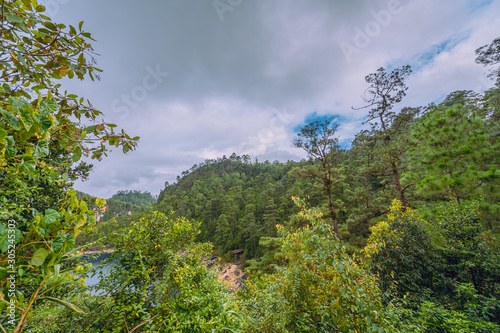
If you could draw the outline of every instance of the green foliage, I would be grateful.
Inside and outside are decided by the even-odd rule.
[[[99,308],[95,308],[91,314],[95,321],[88,326],[81,326],[82,331],[119,332],[127,331],[139,326],[143,330],[168,330],[172,332],[208,332],[212,330],[221,331],[228,328],[236,328],[240,326],[238,315],[230,310],[233,302],[223,283],[219,281],[214,272],[207,269],[203,261],[210,253],[212,245],[205,243],[196,243],[195,238],[199,233],[199,224],[190,222],[186,219],[171,212],[166,215],[158,212],[152,212],[138,222],[133,222],[125,233],[120,232],[110,237],[115,250],[111,259],[113,263],[109,272],[102,276],[97,288],[106,295]],[[83,316],[81,325],[88,325]]]
[[[119,191],[109,199],[106,200],[106,205],[100,209],[97,224],[90,233],[81,233],[76,240],[77,246],[82,246],[90,243],[97,245],[110,246],[107,242],[107,236],[118,230],[127,228],[133,220],[138,220],[143,215],[148,212],[155,201],[154,197],[149,192],[129,191]]]
[[[282,240],[278,237],[261,237],[259,243],[261,248],[265,249],[264,254],[258,259],[252,259],[247,261],[248,266],[246,269],[247,272],[251,272],[252,274],[269,273],[273,271],[276,264],[284,264],[284,258],[282,254],[281,248]]]
[[[403,208],[399,200],[394,200],[386,220],[379,223],[371,228],[372,232],[364,252],[368,260],[368,265],[371,271],[378,275],[378,279],[381,289],[385,292],[392,292],[399,297],[409,295],[412,300],[423,301],[435,290],[440,291],[440,270],[442,266],[431,236],[421,219],[414,210]]]
[[[280,163],[250,163],[248,156],[239,157],[235,155],[230,158],[222,158],[215,160],[208,160],[201,164],[193,166],[191,170],[183,172],[183,177],[173,184],[168,184],[160,194],[155,208],[163,212],[174,210],[180,215],[201,222],[201,234],[196,238],[200,241],[209,241],[215,244],[218,253],[222,256],[236,249],[245,249],[245,255],[247,259],[257,258],[266,253],[266,249],[258,242],[263,237],[276,237],[276,224],[285,223],[296,210],[288,198],[296,192],[311,194],[313,204],[317,204],[321,199],[315,188],[310,188],[303,184],[310,184],[309,180],[296,179],[287,175],[290,170],[301,163],[294,162]]]
[[[102,114],[76,95],[61,92],[58,80],[65,77],[82,79],[88,75],[92,80],[99,69],[94,66],[90,34],[82,30],[83,22],[76,28],[54,23],[41,13],[46,9],[34,1],[3,1],[2,6],[2,24],[0,52],[3,56],[0,65],[2,80],[0,88],[0,193],[1,244],[0,267],[0,325],[19,333],[28,320],[31,310],[50,301],[75,309],[71,303],[64,299],[51,296],[41,297],[49,281],[54,277],[65,276],[78,262],[73,250],[75,238],[82,231],[88,231],[95,222],[94,212],[88,207],[85,200],[78,199],[75,191],[71,189],[72,181],[87,176],[91,166],[79,161],[83,155],[98,159],[106,154],[107,145],[122,146],[125,153],[135,147],[137,138],[130,138],[125,132],[115,133],[113,124],[97,123],[96,118]],[[12,300],[16,306],[14,323],[7,323],[6,306]],[[15,269],[15,294],[8,291],[11,285],[6,279]],[[81,125],[80,120],[96,123],[87,127]],[[105,203],[99,199],[92,205],[101,206]]]
[[[340,183],[345,179],[342,174],[343,170],[340,164],[343,152],[338,144],[338,138],[334,137],[339,125],[333,124],[328,120],[322,121],[314,121],[301,128],[294,141],[294,146],[305,150],[310,158],[317,162],[309,166],[294,170],[295,176],[301,178],[310,178],[320,183],[325,194],[328,200],[328,216],[331,220],[337,237],[340,241],[341,237],[338,228],[338,209],[343,206],[342,200],[334,200],[334,187],[338,187]]]
[[[481,195],[491,196],[491,192],[498,193],[498,180],[500,176],[500,170],[498,170],[498,143],[492,143],[484,120],[474,112],[470,113],[466,108],[460,105],[449,108],[436,107],[431,109],[412,126],[412,133],[419,147],[412,150],[410,157],[410,163],[413,170],[406,175],[407,183],[416,182],[418,191],[426,197],[441,200],[451,196],[459,203],[463,199],[477,198]],[[490,205],[497,205],[492,201]]]
[[[464,202],[460,205],[453,203],[442,203],[435,217],[442,242],[441,251],[442,255],[445,260],[445,272],[448,283],[453,285],[454,289],[459,290],[457,283],[466,283],[471,284],[479,295],[488,298],[496,298],[500,290],[500,254],[498,242],[484,231],[479,218],[479,201]],[[489,319],[500,323],[500,312],[498,309],[489,315]],[[453,298],[452,302],[465,303]]]
[[[452,310],[448,310],[432,302],[423,302],[417,313],[416,322],[417,323],[425,327],[425,332],[435,333],[446,332],[454,333],[467,332],[477,332],[479,333],[500,332],[500,326],[490,322],[476,318],[471,317],[468,313]]]
[[[282,237],[282,253],[287,264],[278,268],[274,273],[250,279],[245,289],[241,291],[240,307],[252,321],[254,330],[269,332],[330,332],[337,331],[388,332],[393,326],[384,313],[379,290],[375,278],[364,270],[359,258],[347,254],[345,248],[341,246],[331,225],[323,220],[321,212],[315,209],[306,209],[303,201],[295,199],[296,203],[302,208],[300,215],[308,220],[309,224],[302,228],[288,229],[279,225],[279,232]]]

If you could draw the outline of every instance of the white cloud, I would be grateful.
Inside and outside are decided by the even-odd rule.
[[[88,98],[112,120],[131,134],[141,136],[139,149],[126,155],[116,152],[96,165],[89,181],[77,186],[81,190],[105,197],[120,189],[148,190],[157,193],[166,181],[172,182],[182,171],[203,160],[233,153],[259,155],[259,160],[301,159],[305,154],[291,147],[293,130],[315,111],[318,115],[333,114],[340,116],[342,121],[339,131],[342,141],[352,137],[360,130],[366,110],[352,110],[364,104],[360,97],[366,87],[364,77],[378,68],[419,62],[423,66],[407,81],[410,88],[402,105],[415,106],[427,104],[457,89],[477,89],[485,69],[474,63],[474,50],[498,37],[500,22],[500,1],[495,1],[478,6],[474,0],[401,0],[399,9],[386,22],[378,21],[374,14],[388,9],[395,0],[318,1],[308,2],[289,0],[253,2],[246,1],[232,11],[224,14],[224,22],[220,20],[210,1],[187,0],[182,2],[148,1],[148,5],[138,6],[136,1],[123,0],[118,15],[114,4],[92,0],[61,5],[55,20],[75,23],[83,19],[97,40],[96,49],[100,53],[99,64],[104,70],[102,81],[93,84],[76,82],[65,83],[69,89]],[[111,112],[113,101],[142,84],[146,66],[157,67],[170,74],[121,120],[120,114]],[[340,47],[341,42],[353,43],[358,28],[365,32],[372,27],[378,22],[380,30],[370,36],[370,41],[347,61]],[[455,36],[463,37],[457,44],[435,53],[425,62],[420,61],[421,55]]]

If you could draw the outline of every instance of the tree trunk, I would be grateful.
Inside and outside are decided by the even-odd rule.
[[[407,207],[407,204],[403,188],[400,181],[400,177],[398,169],[395,162],[394,162],[392,154],[389,149],[390,144],[389,139],[385,139],[386,146],[388,150],[389,161],[391,165],[393,176],[394,174],[394,181],[396,185],[399,196],[401,202],[403,207]]]
[[[338,229],[337,215],[334,209],[333,201],[332,196],[331,189],[328,189],[329,202],[330,216],[331,220],[332,218],[334,229],[334,231],[339,241],[340,243],[341,241],[340,235]]]

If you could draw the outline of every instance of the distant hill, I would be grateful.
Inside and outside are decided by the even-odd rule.
[[[148,192],[132,191],[125,190],[118,192],[108,199],[106,199],[106,206],[102,212],[98,213],[97,218],[97,225],[93,227],[92,231],[88,234],[81,233],[76,241],[78,245],[82,245],[94,242],[121,228],[126,228],[132,220],[138,221],[140,216],[152,208],[156,201],[156,198]],[[82,192],[77,192],[78,197],[92,199],[92,196]]]
[[[201,222],[201,230],[200,241],[209,241],[215,244],[220,254],[230,258],[232,254],[231,250],[245,249],[244,257],[251,258],[261,256],[264,250],[259,245],[259,240],[263,237],[276,237],[276,224],[284,224],[297,210],[291,199],[291,195],[302,196],[309,195],[312,203],[316,204],[320,201],[313,186],[308,186],[307,181],[296,179],[290,176],[289,172],[295,167],[309,163],[289,161],[285,163],[276,162],[250,162],[248,155],[240,157],[233,154],[232,156],[209,160],[193,166],[190,170],[183,172],[175,184],[168,184],[159,195],[155,209],[165,212],[172,210],[189,219]]]
[[[125,190],[123,191],[119,191],[110,198],[106,199],[107,207],[104,214],[100,218],[101,222],[110,220],[111,218],[123,215],[124,214],[130,215],[132,212],[143,211],[148,209],[154,205],[157,199],[148,192],[132,191]]]

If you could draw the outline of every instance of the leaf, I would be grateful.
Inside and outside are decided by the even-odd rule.
[[[42,157],[48,155],[49,151],[49,148],[48,141],[44,140],[40,140],[37,145],[36,149],[35,150],[34,157]]]
[[[3,127],[0,127],[0,143],[2,143],[7,136],[8,133],[7,132]]]
[[[6,110],[0,109],[0,113],[2,113],[9,121],[10,126],[11,126],[17,131],[19,131],[21,129],[22,123],[19,119],[18,121],[17,118]]]
[[[20,62],[24,67],[28,67],[28,66],[24,58],[21,53],[17,53],[16,55]]]
[[[14,23],[23,23],[23,22],[22,18],[15,14],[11,13],[7,14],[5,16],[9,22]]]
[[[51,120],[47,117],[42,117],[40,121],[40,122],[42,126],[42,133],[43,133],[53,126],[53,124]]]
[[[53,297],[46,296],[44,297],[39,298],[42,299],[46,299],[60,304],[78,313],[86,315],[86,313],[82,310],[73,304],[69,302]]]
[[[33,157],[29,156],[24,156],[22,162],[22,167],[26,169],[26,171],[31,172],[35,171],[36,167],[36,161]]]
[[[80,147],[79,147],[75,149],[74,148],[72,158],[73,162],[77,162],[81,158],[82,152]]]
[[[55,264],[54,267],[54,273],[55,277],[58,277],[59,276],[60,268],[61,265],[59,264]]]
[[[59,253],[63,247],[65,242],[67,238],[67,234],[63,233],[58,233],[57,237],[52,241],[51,247],[53,252],[55,253]]]
[[[31,260],[30,261],[30,265],[37,266],[42,266],[49,253],[46,249],[42,248],[40,248],[36,250]]]
[[[48,225],[52,224],[63,216],[53,209],[46,209],[45,212],[45,223]]]
[[[93,131],[96,130],[97,126],[95,125],[91,125],[93,126],[87,126],[89,127],[85,128],[85,131],[88,133]]]
[[[66,76],[68,74],[69,70],[69,68],[68,67],[64,67],[59,70],[59,75],[62,77]]]

